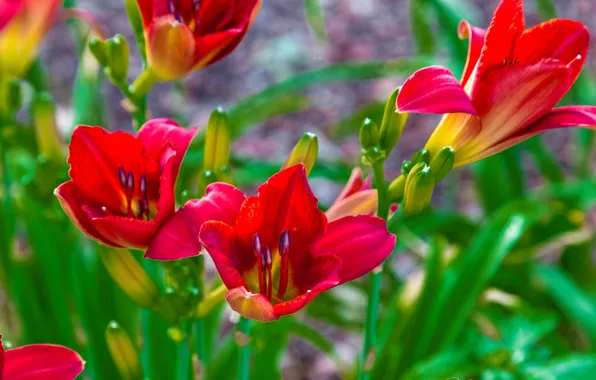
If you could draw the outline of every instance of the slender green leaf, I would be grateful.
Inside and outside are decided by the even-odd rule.
[[[408,4],[412,33],[416,47],[417,53],[423,55],[434,55],[436,48],[436,43],[433,31],[433,27],[429,19],[430,13],[429,0],[409,0]]]
[[[327,31],[325,23],[325,17],[322,8],[321,4],[321,0],[304,0],[304,6],[306,18],[308,22],[309,26],[311,30],[315,36],[320,42],[327,43]]]
[[[522,369],[524,375],[524,379],[531,380],[542,380],[589,379],[596,378],[596,357],[592,355],[586,355],[576,354],[566,358],[555,360],[545,366],[529,366]]]

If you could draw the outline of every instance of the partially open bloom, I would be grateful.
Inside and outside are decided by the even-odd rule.
[[[193,71],[217,62],[233,51],[243,38],[251,25],[260,7],[261,0],[137,0],[142,16],[147,44],[147,56],[150,68],[155,76],[161,80],[175,80],[183,77]]]
[[[73,380],[83,371],[85,362],[77,353],[65,347],[56,345],[44,344],[37,344],[24,346],[12,349],[4,350],[2,343],[2,335],[0,335],[0,380],[25,380],[30,379],[69,380]]]
[[[15,76],[22,76],[35,56],[42,40],[52,24],[62,5],[62,0],[0,0],[0,72],[7,72]]]
[[[596,106],[574,106],[553,108],[569,90],[579,75],[585,62],[588,51],[589,33],[586,27],[576,20],[554,19],[524,31],[524,16],[522,0],[501,0],[488,29],[480,29],[462,20],[459,29],[460,38],[469,38],[468,58],[461,81],[456,80],[450,71],[442,67],[428,67],[415,72],[404,84],[397,99],[397,109],[402,112],[445,114],[425,146],[433,155],[446,146],[452,146],[455,151],[455,167],[462,166],[479,160],[504,150],[542,131],[573,126],[596,128]]]
[[[325,213],[329,222],[346,216],[355,215],[374,215],[377,210],[377,191],[371,187],[371,182],[370,178],[364,178],[361,169],[357,167],[354,168],[350,177],[344,188],[334,202]]]
[[[147,122],[135,136],[125,132],[110,132],[98,127],[78,126],[73,133],[68,161],[70,165],[69,174],[72,180],[60,185],[55,191],[63,209],[77,227],[90,237],[108,246],[134,248],[146,248],[160,227],[175,211],[174,189],[180,166],[191,141],[196,133],[196,128],[188,130],[180,127],[173,121],[165,119],[155,119]]]
[[[309,188],[304,164],[297,164],[277,173],[258,189],[258,195],[249,197],[244,200],[234,221],[206,221],[200,229],[200,241],[211,256],[224,283],[228,289],[226,298],[232,309],[247,318],[262,321],[271,321],[300,310],[319,293],[366,274],[382,263],[392,251],[395,244],[395,236],[389,233],[384,220],[370,215],[352,216],[341,218],[329,223],[325,214],[318,209],[317,200]]]

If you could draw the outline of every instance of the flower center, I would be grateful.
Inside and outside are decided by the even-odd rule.
[[[183,14],[180,9],[180,0],[168,0],[168,11],[175,17],[178,22],[185,24],[194,32],[197,27],[199,23],[199,11],[201,4],[202,0],[192,0],[192,14]]]
[[[259,286],[259,293],[265,296],[271,301],[273,294],[272,272],[273,262],[272,250],[268,247],[263,247],[258,233],[254,235],[254,253],[257,259]],[[290,248],[290,236],[287,230],[281,234],[277,251],[280,257],[279,272],[279,279],[276,298],[282,299],[286,292],[288,286],[289,268],[289,260],[288,256]]]
[[[138,191],[135,193],[135,177],[132,171],[126,172],[124,168],[120,167],[118,170],[118,175],[120,184],[126,195],[126,212],[127,216],[145,220],[150,220],[150,210],[147,192],[147,180],[145,175],[139,176]]]

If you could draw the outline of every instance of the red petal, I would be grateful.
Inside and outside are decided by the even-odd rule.
[[[2,375],[4,371],[3,372],[4,366],[4,356],[5,352],[4,347],[2,341],[2,334],[0,334],[0,380],[2,379]]]
[[[0,31],[19,14],[24,6],[24,1],[2,1],[0,4]]]
[[[10,380],[14,379],[25,380],[45,379],[46,380],[73,380],[83,371],[85,362],[77,353],[67,348],[62,346],[43,344],[35,344],[9,350],[5,351],[4,376],[6,380]]]
[[[258,293],[253,293],[247,290],[243,287],[238,287],[233,289],[228,290],[225,296],[231,308],[245,318],[262,322],[267,322],[274,321],[279,319],[279,315],[277,315],[271,302],[264,296]]]
[[[140,173],[152,173],[158,169],[147,160],[144,145],[130,134],[123,132],[108,132],[98,127],[78,126],[73,132],[68,161],[71,166],[69,173],[73,181],[90,204],[98,207],[105,206],[113,212],[119,212],[126,213],[126,196],[119,180],[119,168],[133,172],[136,176]]]
[[[175,121],[168,119],[152,119],[145,123],[139,131],[136,138],[143,143],[147,151],[148,156],[156,161],[158,161],[163,149],[169,144],[176,153],[176,156],[173,163],[173,173],[176,178],[178,175],[179,169],[192,140],[195,136],[197,132],[197,128],[187,129],[180,127]]]
[[[395,245],[396,237],[388,232],[385,221],[377,217],[371,216],[355,216],[340,219],[330,223],[327,232],[310,247],[314,256],[329,255],[335,255],[342,261],[340,276],[341,283],[353,280],[371,271],[382,263],[391,253]]]
[[[538,62],[546,58],[555,59],[560,61],[565,65],[573,62],[572,69],[573,67],[572,81],[576,80],[580,73],[586,59],[588,53],[589,39],[589,30],[581,23],[576,21],[563,19],[554,19],[538,25],[524,32],[516,46],[516,56],[522,64],[530,64]]]
[[[255,258],[252,251],[244,252],[240,249],[234,230],[230,225],[219,221],[207,221],[202,227],[199,234],[201,242],[211,257],[223,282],[229,290],[240,287],[248,288],[240,274],[254,264]]]
[[[204,198],[189,201],[172,216],[159,231],[145,254],[145,258],[160,260],[175,260],[198,255],[201,249],[199,238],[199,232],[203,223],[210,220],[221,221],[232,226],[235,222],[242,204],[245,199],[244,194],[234,186],[223,183],[216,183],[208,186]]]
[[[459,37],[462,39],[469,39],[468,55],[461,82],[464,87],[476,67],[479,58],[483,47],[486,31],[485,29],[479,28],[471,25],[468,21],[462,20],[459,25],[458,30]]]
[[[200,8],[198,17],[201,21],[197,28],[196,35],[200,36],[233,29],[245,30],[249,27],[254,17],[260,6],[261,0],[242,0],[238,1],[232,0],[203,0]]]
[[[153,6],[154,0],[136,0],[138,7],[143,23],[144,27],[147,28],[151,22],[153,18]]]
[[[55,189],[54,193],[57,197],[64,211],[73,223],[84,233],[91,238],[106,245],[117,247],[121,247],[121,246],[102,235],[93,225],[90,221],[88,215],[84,212],[82,208],[85,204],[85,200],[79,192],[77,188],[72,181],[64,183]]]
[[[329,222],[348,216],[361,215],[372,215],[376,213],[377,209],[377,190],[364,190],[350,196],[338,202],[335,202],[325,213]]]
[[[83,211],[86,212],[91,224],[104,238],[109,240],[122,247],[131,248],[143,249],[148,247],[159,226],[155,221],[147,221],[130,217],[112,216],[108,216],[99,209],[83,206]]]
[[[292,231],[292,237],[308,244],[325,230],[327,222],[325,216],[318,208],[317,198],[313,194],[309,186],[303,164],[297,164],[279,172],[258,188],[258,199],[248,198],[240,213],[237,223],[238,235],[246,242],[252,241],[254,234],[259,233],[263,247],[277,247],[281,233],[286,230]]]
[[[312,258],[308,267],[299,272],[295,272],[295,279],[297,287],[302,290],[302,294],[288,301],[274,305],[275,312],[280,316],[291,314],[296,312],[301,309],[319,294],[340,284],[340,272],[342,264],[340,258],[331,255],[320,257]]]
[[[341,193],[339,194],[334,203],[336,203],[357,192],[361,190],[364,184],[363,174],[359,167],[355,167],[352,171],[350,177],[347,182]]]
[[[468,96],[460,83],[447,68],[436,66],[431,66],[419,70],[407,79],[401,89],[397,98],[397,111],[404,113],[428,113],[432,114],[455,113],[465,113],[475,115],[477,114]]]
[[[225,31],[218,32],[202,36],[196,38],[196,61],[193,66],[194,71],[212,64],[220,60],[233,51],[234,48],[240,43],[245,32],[239,28]]]
[[[523,0],[501,0],[501,1],[495,12],[490,25],[486,33],[485,42],[478,63],[478,77],[483,77],[490,70],[496,68],[503,67],[504,62],[515,61],[515,46],[523,32],[525,23],[524,19]],[[474,98],[474,91],[472,91],[472,98]],[[476,85],[479,85],[477,80]]]

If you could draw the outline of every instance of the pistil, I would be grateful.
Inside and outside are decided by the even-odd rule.
[[[290,238],[289,231],[285,230],[280,236],[279,247],[278,251],[280,255],[280,277],[278,290],[277,297],[282,299],[287,289],[288,281],[288,277],[289,267],[288,260],[289,260],[288,256],[290,248]]]

